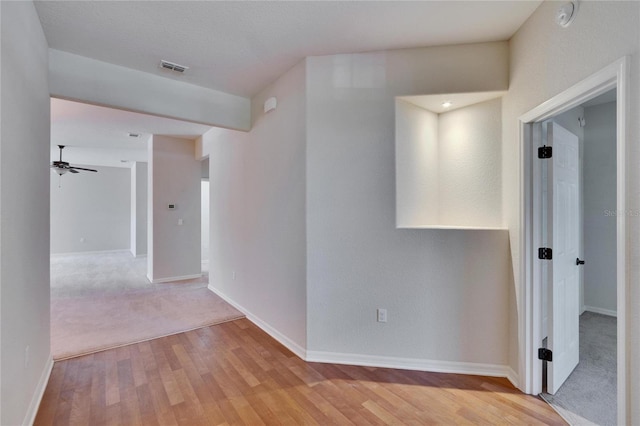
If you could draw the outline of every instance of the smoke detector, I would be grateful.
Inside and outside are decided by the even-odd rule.
[[[168,61],[164,60],[160,60],[160,68],[166,69],[172,71],[179,73],[184,73],[187,69],[188,71],[189,67],[181,65]]]
[[[575,19],[578,11],[579,5],[578,0],[574,0],[565,3],[560,7],[556,13],[555,20],[558,25],[564,28],[568,27]]]

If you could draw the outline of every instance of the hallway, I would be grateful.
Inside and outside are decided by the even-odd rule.
[[[97,254],[57,255],[51,257],[51,345],[53,357],[57,360],[168,335],[243,317],[242,313],[238,311],[208,289],[208,275],[206,270],[200,279],[155,284],[151,284],[145,276],[146,257],[134,258],[127,252]]]

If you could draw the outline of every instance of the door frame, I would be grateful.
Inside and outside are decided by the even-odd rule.
[[[534,233],[534,229],[540,229],[541,222],[539,180],[541,170],[534,154],[536,141],[540,140],[539,129],[534,123],[540,122],[580,105],[586,101],[612,89],[617,90],[616,113],[616,200],[616,214],[617,328],[617,368],[618,422],[626,425],[630,406],[628,399],[630,383],[626,376],[627,368],[626,357],[628,345],[626,332],[628,287],[626,269],[628,254],[626,243],[625,155],[627,134],[628,94],[628,75],[629,59],[624,57],[548,100],[519,117],[520,198],[519,255],[520,264],[518,309],[519,361],[520,389],[526,393],[536,395],[542,392],[542,361],[537,359],[537,350],[541,341],[542,327],[541,268],[536,255],[539,236]]]

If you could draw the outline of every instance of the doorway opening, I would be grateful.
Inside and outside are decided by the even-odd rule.
[[[201,161],[201,243],[201,260],[203,277],[207,277],[208,282],[209,262],[210,219],[210,207],[209,162],[209,158],[207,157]]]
[[[626,281],[625,264],[627,255],[625,238],[625,157],[627,77],[627,59],[623,58],[549,100],[520,117],[521,138],[522,194],[521,202],[522,220],[520,250],[522,263],[520,310],[521,360],[521,387],[526,393],[541,394],[544,385],[551,386],[552,394],[559,390],[564,379],[556,370],[564,369],[568,377],[576,365],[562,367],[564,353],[571,344],[567,333],[579,334],[579,314],[584,308],[591,315],[611,314],[611,298],[615,299],[614,309],[618,319],[614,327],[617,336],[615,360],[617,383],[613,385],[617,392],[617,423],[626,423],[629,404],[627,398],[630,385],[626,376]],[[563,233],[568,234],[566,223],[546,213],[568,201],[559,201],[555,196],[563,191],[557,188],[547,202],[546,188],[553,192],[555,183],[552,178],[555,167],[550,161],[551,173],[546,172],[543,160],[538,160],[538,148],[547,143],[549,122],[566,120],[583,108],[592,106],[613,90],[615,96],[615,133],[613,145],[615,170],[609,172],[614,185],[609,191],[614,205],[598,213],[606,219],[613,222],[614,231],[608,230],[615,251],[606,258],[614,271],[609,275],[616,295],[606,294],[608,304],[597,313],[597,307],[584,303],[594,295],[586,296],[584,284],[588,270],[582,271],[589,262],[586,256],[589,239],[597,238],[597,231],[603,231],[603,224],[588,223],[584,204],[587,198],[578,197],[577,225],[578,235],[578,253],[573,259],[574,267],[561,283],[554,274],[561,268],[560,256],[565,247],[556,238]],[[563,298],[571,302],[576,315],[568,309],[558,309],[557,302]],[[554,332],[556,349],[551,347],[551,361],[545,363],[541,358],[549,357],[548,351],[538,351],[546,345],[553,346]],[[568,288],[568,282],[573,282],[573,293],[558,292],[558,288]],[[550,248],[548,259],[540,255],[539,248]],[[557,383],[543,383],[543,368],[545,376]],[[581,260],[586,260],[585,265],[579,265]],[[595,263],[599,260],[593,252]],[[583,123],[578,121],[578,130]],[[543,181],[545,175],[550,182]],[[584,182],[584,175],[578,179]],[[585,239],[581,238],[583,228]]]
[[[201,164],[194,156],[196,139],[210,130],[210,126],[55,98],[51,102],[51,161],[60,162],[58,144],[65,144],[64,164],[99,170],[86,173],[61,173],[61,164],[53,164],[50,183],[51,255],[50,303],[51,317],[51,354],[56,361],[238,318],[241,314],[208,289],[208,277],[201,272],[200,242]],[[149,258],[153,258],[152,249],[159,259],[156,263],[165,268],[150,281]],[[208,229],[208,216],[203,220]]]
[[[612,89],[597,97],[540,123],[543,144],[552,147],[552,157],[535,161],[542,170],[541,177],[542,205],[541,242],[543,246],[553,248],[552,263],[542,261],[542,347],[548,349],[553,346],[553,362],[542,361],[543,398],[563,414],[572,423],[616,424],[616,340],[616,226],[615,215],[616,191],[616,91]],[[551,324],[550,318],[559,317],[561,324]],[[573,144],[574,149],[562,151],[566,144]],[[572,177],[573,185],[568,184],[566,177]],[[576,168],[567,169],[563,162]]]

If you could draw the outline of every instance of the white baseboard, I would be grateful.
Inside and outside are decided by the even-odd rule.
[[[124,254],[124,253],[132,255],[131,249],[119,249],[117,250],[107,250],[89,251],[75,252],[55,253],[51,253],[50,256],[53,257],[73,256],[78,255],[85,255],[108,254]]]
[[[519,386],[519,377],[517,373],[510,367],[506,365],[507,373],[506,378],[513,384],[515,388],[520,389]]]
[[[613,310],[611,310],[595,307],[585,305],[584,310],[587,311],[600,314],[606,315],[608,316],[617,317],[617,312]]]
[[[248,310],[231,299],[226,295],[213,287],[209,283],[208,289],[220,297],[235,308],[242,312],[248,319],[261,329],[290,350],[299,357],[304,360],[306,360],[307,352],[304,348],[271,326],[266,322],[255,315]]]
[[[49,358],[42,372],[40,379],[34,392],[26,414],[22,424],[31,426],[34,422],[51,374],[54,363],[52,356],[49,354]]]
[[[177,281],[193,279],[201,278],[202,277],[202,273],[197,274],[189,275],[171,277],[159,278],[152,278],[151,276],[147,275],[147,277],[151,283],[161,283]]]
[[[507,378],[517,389],[519,380],[517,375],[511,367],[503,365],[441,361],[433,360],[378,356],[346,353],[339,353],[307,350],[284,335],[218,290],[209,284],[208,289],[220,297],[228,303],[246,315],[248,319],[276,340],[282,344],[302,359],[308,362],[316,362],[374,367],[448,373],[466,374]]]
[[[379,356],[343,353],[337,353],[317,351],[307,351],[307,357],[306,361],[374,367],[391,368],[432,372],[465,374],[507,378],[511,381],[510,374],[515,378],[515,373],[508,366],[488,364],[460,362],[456,362],[422,359]]]

